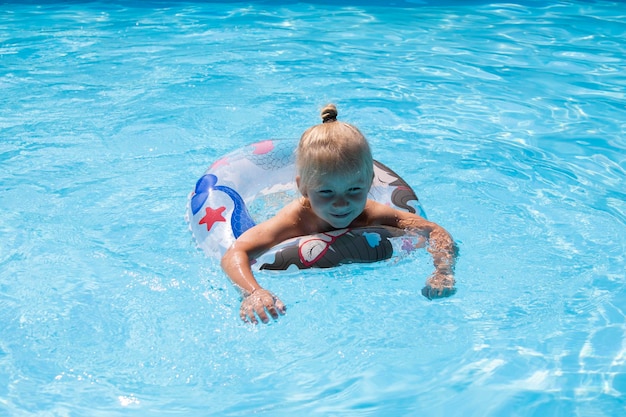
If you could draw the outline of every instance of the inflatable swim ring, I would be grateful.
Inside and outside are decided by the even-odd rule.
[[[209,256],[219,259],[240,235],[258,222],[269,218],[288,202],[299,195],[295,182],[295,151],[298,141],[288,140],[267,140],[246,146],[224,156],[212,164],[197,182],[195,189],[189,196],[186,217],[197,246]],[[312,235],[297,237],[278,244],[252,261],[252,267],[256,270],[283,270],[295,268],[301,269],[315,267],[325,268],[353,262],[369,263],[387,259],[407,253],[423,245],[423,237],[407,235],[403,230],[381,226],[345,229]],[[381,163],[374,161],[374,180],[368,197],[395,208],[426,216],[417,197],[409,185],[393,171]]]

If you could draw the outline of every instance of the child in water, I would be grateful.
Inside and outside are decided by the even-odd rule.
[[[302,135],[297,149],[296,170],[296,181],[301,197],[285,206],[272,218],[251,228],[241,235],[222,257],[221,264],[223,270],[241,291],[243,298],[240,310],[242,320],[257,324],[257,317],[266,324],[270,316],[275,319],[286,312],[286,307],[280,299],[257,282],[251,271],[250,260],[276,244],[293,237],[326,232],[338,229],[381,225],[410,230],[427,238],[435,269],[422,290],[422,294],[429,299],[449,296],[455,292],[454,267],[456,255],[456,246],[450,234],[440,226],[417,215],[395,209],[367,198],[373,179],[373,159],[368,142],[357,128],[349,124],[337,121],[337,108],[332,104],[325,107],[321,112],[322,124],[311,127]]]

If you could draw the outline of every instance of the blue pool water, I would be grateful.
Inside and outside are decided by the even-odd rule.
[[[397,2],[388,7],[376,2],[249,2],[235,3],[94,1],[90,2],[5,2],[0,7],[0,415],[15,416],[223,416],[626,416],[626,5],[616,2]],[[207,166],[221,155],[250,142],[271,138],[295,138],[318,120],[319,109],[327,102],[336,102],[342,119],[357,124],[370,140],[377,159],[397,170],[416,190],[429,217],[447,228],[459,242],[458,293],[449,299],[428,302],[419,292],[432,267],[427,253],[384,264],[346,266],[332,270],[260,274],[258,279],[288,303],[288,314],[270,325],[254,327],[239,322],[237,295],[215,261],[196,250],[183,216],[188,194]]]

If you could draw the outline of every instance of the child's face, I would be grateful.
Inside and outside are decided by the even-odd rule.
[[[321,177],[317,186],[306,191],[308,196],[311,208],[315,214],[335,228],[346,228],[362,213],[365,207],[369,190],[372,182],[364,180],[362,174],[358,172],[353,174],[348,173],[332,174],[326,174]]]

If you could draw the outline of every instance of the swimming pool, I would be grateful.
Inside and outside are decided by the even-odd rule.
[[[510,416],[615,416],[626,414],[626,303],[625,104],[626,8],[617,2],[398,2],[389,7],[373,2],[232,2],[89,2],[11,2],[0,4],[0,188],[0,415],[23,416],[139,415]],[[288,303],[288,314],[271,325],[254,327],[239,322],[237,294],[216,264],[196,250],[183,217],[188,194],[210,161],[247,143],[268,138],[295,138],[317,120],[319,108],[335,101],[344,120],[357,124],[370,140],[376,157],[401,174],[416,190],[429,217],[447,228],[460,243],[457,295],[431,303],[418,293],[431,268],[425,252],[391,263],[284,274],[266,273],[258,278]]]

